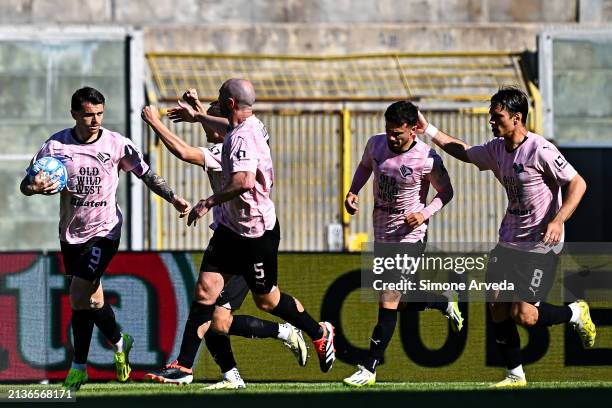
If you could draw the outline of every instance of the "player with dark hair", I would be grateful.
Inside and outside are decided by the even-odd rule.
[[[439,155],[416,137],[418,107],[407,101],[399,101],[390,105],[385,112],[385,132],[369,138],[361,161],[357,168],[345,202],[346,211],[352,216],[358,212],[358,194],[370,176],[374,173],[374,203],[373,220],[375,245],[389,243],[406,243],[406,250],[409,256],[420,257],[425,248],[428,219],[452,199],[453,191],[450,179]],[[378,320],[371,337],[369,356],[353,375],[343,380],[346,385],[357,387],[374,385],[376,380],[376,366],[382,362],[385,351],[392,337],[397,321],[398,309],[421,310],[434,307],[446,315],[453,331],[461,331],[463,319],[459,310],[455,293],[448,292],[444,295],[421,293],[418,298],[412,299],[403,298],[402,292],[393,290],[384,290],[380,292]],[[438,193],[428,205],[426,201],[430,184]]]
[[[564,226],[579,204],[586,190],[586,183],[552,143],[541,136],[526,130],[526,123],[529,104],[527,95],[516,87],[503,87],[492,97],[489,112],[493,139],[481,145],[472,146],[439,130],[427,122],[423,115],[419,114],[418,128],[447,153],[462,161],[476,165],[481,171],[491,170],[507,192],[508,206],[500,227],[498,245],[490,252],[486,279],[490,282],[510,281],[516,287],[510,299],[498,291],[488,294],[488,303],[497,345],[507,368],[506,378],[493,386],[498,387],[518,387],[526,385],[520,352],[520,340],[517,325],[546,327],[563,323],[571,323],[579,334],[585,347],[593,347],[597,330],[591,319],[588,304],[583,300],[578,300],[567,306],[557,306],[544,302],[554,280],[559,253],[563,246]],[[561,188],[564,184],[568,188],[562,200]]]
[[[89,86],[76,91],[72,97],[71,112],[76,126],[59,131],[47,140],[31,162],[30,167],[41,157],[52,156],[61,160],[67,169],[68,177],[67,186],[60,192],[60,209],[59,236],[65,269],[70,282],[70,298],[74,344],[73,362],[63,386],[77,391],[88,378],[86,364],[94,323],[113,346],[117,379],[121,382],[127,381],[130,373],[129,354],[134,340],[126,333],[121,333],[111,306],[105,301],[102,284],[102,277],[108,265],[118,250],[123,217],[116,198],[119,179],[119,170],[130,172],[140,179],[155,193],[173,205],[182,216],[186,215],[190,207],[188,202],[174,193],[165,180],[152,171],[130,139],[101,126],[104,116],[105,98],[99,91]],[[21,192],[28,196],[35,194],[50,194],[59,188],[57,180],[44,178],[40,173],[31,179],[26,175],[20,185]]]

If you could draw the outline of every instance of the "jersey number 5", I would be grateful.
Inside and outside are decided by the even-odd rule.
[[[254,263],[255,279],[259,280],[264,278],[264,274],[263,263],[256,263],[255,265]]]

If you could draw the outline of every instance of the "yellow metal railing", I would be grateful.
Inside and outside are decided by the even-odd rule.
[[[521,55],[507,52],[472,53],[420,53],[324,57],[151,53],[147,55],[150,72],[147,88],[149,99],[163,110],[173,104],[187,88],[196,87],[202,101],[215,100],[222,81],[232,77],[245,77],[253,82],[260,102],[272,102],[256,114],[268,127],[276,177],[273,197],[284,233],[280,249],[299,251],[321,251],[327,248],[325,232],[330,224],[342,223],[344,250],[360,250],[360,243],[371,238],[371,182],[366,185],[360,195],[360,213],[354,217],[349,216],[343,205],[355,169],[369,136],[384,131],[384,119],[380,110],[346,102],[381,102],[405,99],[427,102],[427,115],[438,126],[475,145],[491,138],[488,123],[489,98],[503,85],[517,85],[529,93],[532,103],[528,125],[530,130],[542,134],[542,102],[537,87],[526,79],[517,65]],[[486,242],[495,239],[496,226],[503,211],[504,192],[496,186],[494,178],[479,175],[476,169],[449,159],[446,164],[457,190],[456,199],[430,222],[431,238],[440,242]],[[154,197],[151,217],[155,217],[157,229],[152,231],[157,249],[178,249],[199,248],[210,236],[210,231],[204,227],[186,232],[183,220],[179,220]],[[200,169],[180,163],[159,145],[151,145],[149,151],[155,154],[156,164],[162,175],[192,201],[209,194],[208,181]],[[200,127],[189,124],[173,124],[164,117],[168,126],[192,145],[206,145]],[[310,102],[307,110],[295,102]],[[321,102],[342,102],[341,106]]]
[[[343,235],[344,249],[347,250],[349,243],[349,232],[350,216],[344,206],[344,200],[350,188],[352,177],[352,166],[351,143],[352,136],[351,131],[351,115],[349,110],[345,108],[341,111],[342,125],[341,137],[342,149],[342,160],[341,164],[342,172],[342,192],[341,197],[339,197],[340,214],[342,214]]]
[[[501,85],[514,84],[525,86],[521,71],[516,69],[520,54],[507,52],[406,53],[317,57],[311,56],[241,55],[169,53],[147,53],[152,81],[155,85],[158,101],[173,102],[189,87],[196,87],[202,100],[216,100],[220,84],[229,77],[242,77],[251,80],[256,88],[259,101],[274,102],[300,102],[390,101],[408,98],[421,101],[466,101],[479,102],[486,101]]]

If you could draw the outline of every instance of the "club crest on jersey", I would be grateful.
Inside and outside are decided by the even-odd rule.
[[[515,163],[514,162],[513,167],[515,174],[519,174],[523,172],[525,172],[523,164],[519,164]]]
[[[403,178],[407,178],[409,176],[413,174],[413,170],[410,168],[404,165],[401,165],[399,169],[400,171],[400,173]]]
[[[96,156],[99,161],[104,164],[110,160],[110,154],[106,153],[98,152]]]

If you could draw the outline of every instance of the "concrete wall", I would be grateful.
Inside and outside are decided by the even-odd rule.
[[[447,50],[514,50],[535,49],[535,34],[543,28],[562,25],[587,26],[609,23],[612,19],[612,0],[322,0],[235,0],[222,2],[215,0],[5,0],[0,3],[0,24],[129,24],[145,28],[145,50],[150,51],[189,51],[234,53],[337,54],[365,52]]]
[[[612,13],[612,2],[607,0],[375,0],[236,0],[221,2],[217,0],[5,0],[0,3],[0,23],[36,23],[47,22],[140,24],[145,25],[172,23],[204,24],[215,23],[345,23],[368,22],[372,23],[459,22],[497,23],[502,22],[557,22],[572,23],[587,18],[594,22],[609,19]]]

